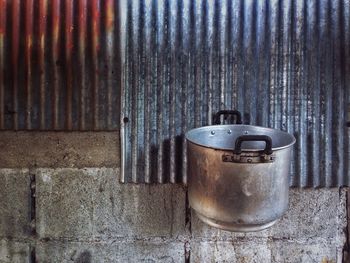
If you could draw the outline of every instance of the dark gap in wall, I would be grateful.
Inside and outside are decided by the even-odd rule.
[[[349,244],[350,239],[349,232],[349,228],[350,220],[349,222],[350,217],[349,204],[349,191],[347,191],[346,196],[346,205],[347,225],[345,229],[344,230],[346,237],[346,241],[343,248],[342,255],[342,262],[345,263],[349,262],[350,258],[350,249]],[[341,195],[341,192],[342,188],[339,188],[339,195]]]
[[[37,262],[36,257],[36,252],[35,247],[31,247],[30,252],[30,254],[29,263],[35,263]]]
[[[35,198],[36,192],[36,175],[34,174],[30,174],[30,229],[31,235],[36,236],[36,196]]]
[[[191,209],[189,204],[188,191],[186,191],[185,210],[186,208],[185,221],[185,225],[187,229],[188,229],[190,234],[192,234],[191,223]]]

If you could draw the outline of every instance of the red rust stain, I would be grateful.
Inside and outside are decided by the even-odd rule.
[[[66,45],[67,59],[71,60],[71,52],[72,50],[74,45],[73,40],[73,29],[74,31],[73,22],[73,2],[70,0],[66,0],[66,7],[65,22],[66,24],[65,29],[66,41]]]
[[[0,37],[3,37],[5,35],[6,29],[6,0],[0,0]]]
[[[59,55],[59,41],[60,23],[60,0],[52,0],[52,8],[53,34],[53,51],[54,59],[57,60]]]
[[[106,16],[106,29],[107,31],[111,31],[113,30],[114,22],[114,1],[112,0],[106,0],[105,4]]]
[[[97,0],[91,0],[92,16],[92,26],[93,38],[93,42],[94,52],[98,53],[97,52],[99,49],[99,36],[100,32],[99,28],[100,24],[100,8],[99,1]]]
[[[86,0],[79,0],[79,11],[78,9],[79,15],[79,19],[78,23],[79,29],[79,41],[80,51],[84,50],[85,48],[85,41],[86,31],[86,27],[87,19],[86,21],[87,13],[86,4]]]
[[[39,28],[40,46],[40,52],[43,53],[45,44],[45,35],[47,19],[47,0],[39,0]]]
[[[17,71],[18,58],[19,50],[19,46],[20,28],[19,26],[20,22],[19,17],[20,5],[20,1],[18,0],[13,0],[12,3],[12,52],[12,65],[14,69],[14,73],[18,72]],[[14,74],[15,76],[18,74]],[[18,78],[14,78],[15,80]]]
[[[33,0],[26,0],[26,4],[25,24],[26,46],[26,56],[27,64],[29,67],[30,62],[32,45],[33,33]]]

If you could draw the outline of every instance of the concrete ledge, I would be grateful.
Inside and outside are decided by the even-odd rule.
[[[26,132],[0,131],[0,168],[29,168],[44,167],[48,168],[65,167],[76,167],[80,168],[87,167],[120,167],[119,132]]]

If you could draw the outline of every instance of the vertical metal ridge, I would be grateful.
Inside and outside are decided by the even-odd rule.
[[[130,132],[133,131],[137,131],[136,121],[137,117],[136,112],[134,108],[135,101],[136,75],[137,77],[136,56],[136,47],[134,47],[134,24],[133,5],[132,1],[128,1],[128,8],[130,9],[130,13],[128,16],[128,25],[127,23],[128,32],[131,32],[131,34],[128,34],[126,46],[127,50],[128,63],[129,65],[127,75],[128,73],[128,77],[129,85],[126,85],[126,89],[128,93],[130,106],[127,113],[130,114],[130,127],[128,131],[131,140],[130,143],[130,161],[126,165],[131,168],[131,181],[135,183],[138,181],[136,175],[137,177],[137,166],[135,162],[136,158],[135,154],[137,150],[135,142],[136,132]]]
[[[177,59],[175,55],[175,52],[171,52],[170,74],[169,93],[169,109],[170,107],[169,114],[169,152],[169,183],[175,183],[176,174],[175,170],[176,162],[175,157],[176,159],[175,150],[175,123],[176,115],[175,117],[176,97],[176,79]],[[171,49],[173,50],[179,48],[179,40],[174,37],[177,36],[178,30],[178,25],[173,25],[172,27],[171,34],[173,39]],[[177,3],[174,0],[172,3],[171,10],[175,10],[177,13],[177,6],[173,6]],[[177,23],[180,20],[176,20]]]
[[[236,82],[237,90],[237,94],[236,98],[237,102],[236,104],[238,110],[242,111],[243,115],[244,114],[245,106],[244,99],[238,99],[245,97],[244,78],[244,74],[245,52],[244,43],[245,33],[244,28],[246,16],[244,11],[245,9],[245,2],[244,0],[240,0],[239,4],[237,3],[238,14],[236,18],[237,20],[238,28],[237,37],[236,42],[237,40],[237,54],[236,52],[237,58],[237,84]]]
[[[25,55],[25,59],[26,75],[25,79],[26,93],[26,112],[25,116],[26,122],[26,129],[31,129],[32,102],[32,67],[31,63],[32,55],[33,28],[33,0],[26,0],[25,3],[25,50],[26,48]]]
[[[151,183],[151,151],[151,125],[150,121],[144,121],[144,128],[145,129],[144,136],[144,179],[145,183]],[[144,96],[149,99],[153,101],[152,95],[153,95],[151,91],[152,89],[151,85],[152,81],[151,69],[152,65],[152,61],[149,56],[145,56],[146,58],[144,62],[145,66],[145,75],[146,73],[144,88]],[[147,41],[147,47],[152,50],[153,41],[149,38],[153,35],[150,32],[154,29],[150,20],[147,28],[149,32],[145,32]],[[144,114],[144,120],[151,120],[151,103],[147,103],[145,102],[143,106]],[[150,15],[151,17],[155,17],[156,8],[156,4],[154,1],[151,3],[151,7],[147,15]]]
[[[343,126],[347,116],[346,112],[347,108],[345,95],[343,91],[346,87],[344,81],[346,72],[344,70],[345,66],[344,55],[345,55],[344,48],[344,32],[343,27],[344,21],[343,10],[344,8],[342,0],[335,3],[335,12],[334,23],[335,27],[334,29],[335,39],[337,39],[334,44],[334,66],[333,80],[334,86],[333,101],[338,101],[338,103],[334,103],[332,112],[333,112],[332,130],[337,132],[335,134],[342,134],[344,128]],[[332,162],[332,173],[335,177],[331,185],[343,185],[344,169],[344,163],[341,158],[344,158],[344,136],[333,136],[334,143],[332,153],[333,157]]]
[[[53,0],[51,8],[52,8],[52,41],[53,75],[53,83],[52,106],[52,127],[55,131],[59,129],[59,104],[60,100],[59,91],[60,83],[60,76],[59,69],[60,63],[59,59],[60,55],[60,33],[61,29],[60,22],[60,0]]]
[[[73,83],[72,78],[72,54],[74,45],[73,40],[73,29],[74,31],[73,22],[73,2],[70,0],[66,0],[65,3],[65,58],[66,92],[66,110],[65,108],[66,114],[66,121],[65,125],[67,130],[72,130],[72,105],[73,93],[72,88]]]
[[[79,38],[79,45],[78,58],[80,70],[79,75],[78,81],[79,81],[80,97],[79,120],[80,118],[79,127],[80,130],[85,130],[86,124],[86,90],[87,84],[85,72],[86,72],[86,61],[87,43],[86,45],[87,37],[87,0],[79,0],[78,7],[78,14],[79,18],[78,22]]]
[[[137,80],[137,88],[135,96],[135,111],[137,115],[135,122],[135,131],[137,131],[135,135],[134,147],[138,147],[139,149],[135,158],[135,164],[137,173],[139,174],[144,172],[144,143],[145,145],[143,129],[144,131],[143,119],[144,121],[144,103],[146,103],[145,98],[145,62],[144,58],[146,57],[146,27],[140,27],[139,25],[137,34],[138,42],[138,46],[137,61],[137,73],[138,71]],[[146,11],[145,5],[145,1],[141,0],[139,6],[138,24],[141,25],[145,24]],[[144,178],[138,178],[135,180],[141,180]]]
[[[12,124],[13,129],[16,130],[18,129],[18,77],[17,79],[18,73],[18,68],[19,60],[18,62],[19,54],[19,45],[20,31],[16,29],[19,28],[20,20],[20,2],[19,0],[15,0],[13,1],[12,2],[12,17],[11,15],[12,21],[12,47],[12,60],[11,58],[12,66],[12,76],[13,86],[12,101],[13,105],[12,114],[13,117]]]
[[[100,4],[99,0],[91,0],[92,18],[92,61],[93,75],[92,73],[93,79],[93,100],[92,98],[93,104],[93,130],[97,130],[99,126],[99,109],[98,105],[99,97],[99,84],[98,63],[98,59],[100,43],[99,44],[100,24]]]
[[[311,118],[312,125],[311,126],[311,143],[309,143],[309,148],[312,144],[311,150],[312,154],[309,159],[310,164],[309,164],[311,168],[309,172],[310,180],[315,187],[320,187],[320,181],[319,176],[321,172],[320,165],[316,162],[319,158],[320,154],[320,142],[319,144],[320,136],[320,120],[318,116],[320,116],[320,89],[318,88],[320,85],[320,44],[318,40],[320,37],[320,5],[317,1],[312,10],[309,11],[311,17],[314,17],[314,20],[312,24],[312,32],[315,32],[310,36],[312,37],[311,41],[311,47],[313,50],[313,56],[310,65],[312,68],[310,74],[312,74],[310,79],[313,80],[310,84],[312,88],[310,95],[312,98],[312,106],[313,106]]]
[[[325,54],[326,56],[326,64],[331,66],[326,67],[325,76],[326,80],[326,84],[324,93],[325,105],[325,132],[326,136],[325,141],[325,150],[324,148],[325,156],[325,174],[332,174],[332,163],[331,165],[333,143],[331,133],[332,135],[332,124],[330,121],[332,118],[333,94],[333,89],[329,88],[329,87],[333,86],[333,67],[334,53],[333,32],[332,30],[334,25],[332,15],[333,1],[328,0],[327,5],[326,17],[328,22],[325,26],[327,31],[325,33],[328,40],[326,46],[327,49]],[[326,177],[326,185],[332,185],[333,177],[331,176]]]
[[[111,127],[113,124],[113,116],[115,116],[113,113],[114,108],[112,104],[117,102],[114,100],[115,94],[113,97],[113,84],[112,80],[113,78],[113,74],[116,74],[113,62],[115,58],[113,53],[113,49],[115,49],[115,45],[113,37],[115,33],[115,11],[116,13],[115,5],[113,0],[106,0],[104,7],[105,16],[104,27],[106,31],[105,34],[106,34],[105,47],[106,52],[105,56],[107,72],[106,76],[107,80],[106,79],[107,93],[107,122],[105,127]]]
[[[46,39],[47,21],[47,17],[48,13],[47,12],[48,4],[47,0],[40,0],[39,3],[39,46],[38,50],[39,54],[39,59],[40,89],[40,129],[44,129],[46,126],[46,96],[45,92],[46,88],[46,68],[45,61]]]
[[[300,176],[303,175],[307,175],[308,172],[307,167],[307,162],[303,161],[304,160],[308,161],[307,136],[307,130],[308,126],[307,119],[307,89],[308,65],[308,61],[307,57],[309,53],[308,52],[308,36],[307,32],[308,28],[308,20],[307,13],[308,1],[304,0],[301,7],[300,18],[298,18],[302,20],[301,37],[301,43],[302,53],[300,54],[301,58],[301,66],[302,70],[300,76],[300,87],[299,110],[299,125],[300,130],[299,135],[299,159],[300,157],[299,166],[298,178],[299,185],[303,186],[303,187],[307,185],[308,176]]]
[[[5,107],[4,103],[5,99],[4,97],[5,79],[5,47],[6,27],[6,23],[7,5],[7,1],[5,0],[0,0],[0,129],[4,129],[5,121]]]
[[[346,33],[350,31],[350,1],[343,1],[344,5],[343,14],[343,25],[342,23],[343,31],[344,55],[343,59],[344,65],[344,88],[345,110],[345,118],[343,121],[350,121],[350,91],[349,87],[350,79],[350,74],[348,74],[350,71],[350,34]],[[344,131],[343,131],[346,136],[344,138],[345,142],[344,143],[345,147],[344,148],[344,172],[343,185],[350,185],[350,168],[349,170],[350,162],[350,130],[348,127],[344,127]]]

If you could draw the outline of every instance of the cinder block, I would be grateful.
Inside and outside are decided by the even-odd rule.
[[[163,263],[180,262],[184,262],[184,244],[180,242],[149,242],[135,241],[133,242],[96,243],[78,243],[74,242],[64,243],[52,242],[39,244],[37,247],[37,258],[38,262],[48,262],[52,263],[71,262],[81,263],[100,262],[128,262],[132,263],[137,262],[159,262]]]
[[[18,238],[27,236],[31,234],[30,223],[30,179],[28,170],[24,169],[0,169],[0,182],[1,180],[0,189],[0,237]]]
[[[5,240],[0,240],[0,262],[5,263],[25,263],[29,262],[30,254],[30,249],[28,244],[11,241]]]
[[[337,247],[328,243],[302,244],[286,242],[275,242],[271,243],[272,259],[271,263],[278,263],[282,262],[287,263],[313,262],[330,263],[342,263],[342,248]]]
[[[265,239],[264,241],[256,242],[253,241],[249,242],[240,242],[236,243],[232,242],[224,242],[220,241],[214,242],[210,241],[196,242],[191,242],[191,257],[190,262],[199,263],[203,262],[224,263],[224,262],[237,263],[249,262],[250,263],[271,263],[271,252],[267,244]]]
[[[91,238],[93,235],[94,196],[98,183],[98,173],[97,169],[90,170],[70,169],[37,169],[37,178],[36,205],[37,217],[36,224],[39,237],[56,238],[71,238],[75,239],[84,238]]]
[[[88,169],[37,169],[38,176],[37,181],[37,230],[40,237],[59,238],[71,238],[75,240],[84,240],[129,237],[147,238],[152,237],[176,237],[185,235],[185,191],[182,187],[175,185],[123,185],[118,182],[119,173],[117,169],[99,168],[101,169],[86,168]]]
[[[138,237],[164,237],[168,238],[175,237],[180,237],[186,235],[185,220],[185,191],[183,187],[169,184],[163,185],[149,185],[119,184],[115,177],[106,173],[100,177],[96,198],[94,211],[95,219],[95,235],[103,238],[112,237],[123,237],[127,236]]]
[[[193,237],[208,240],[238,240],[243,238],[248,239],[271,237],[275,239],[287,240],[304,241],[311,239],[326,239],[341,244],[345,243],[345,235],[343,230],[346,226],[346,190],[332,189],[290,189],[290,205],[289,209],[283,217],[272,227],[263,231],[248,233],[233,233],[216,229],[203,223],[195,216],[194,212],[192,212],[192,223]]]
[[[292,239],[298,241],[305,241],[318,239],[340,244],[344,244],[346,238],[344,230],[347,224],[346,213],[347,215],[346,204],[346,189],[341,189],[333,188],[331,189],[292,189],[290,192],[290,206],[288,211],[278,223],[271,230],[270,235],[277,239]]]

